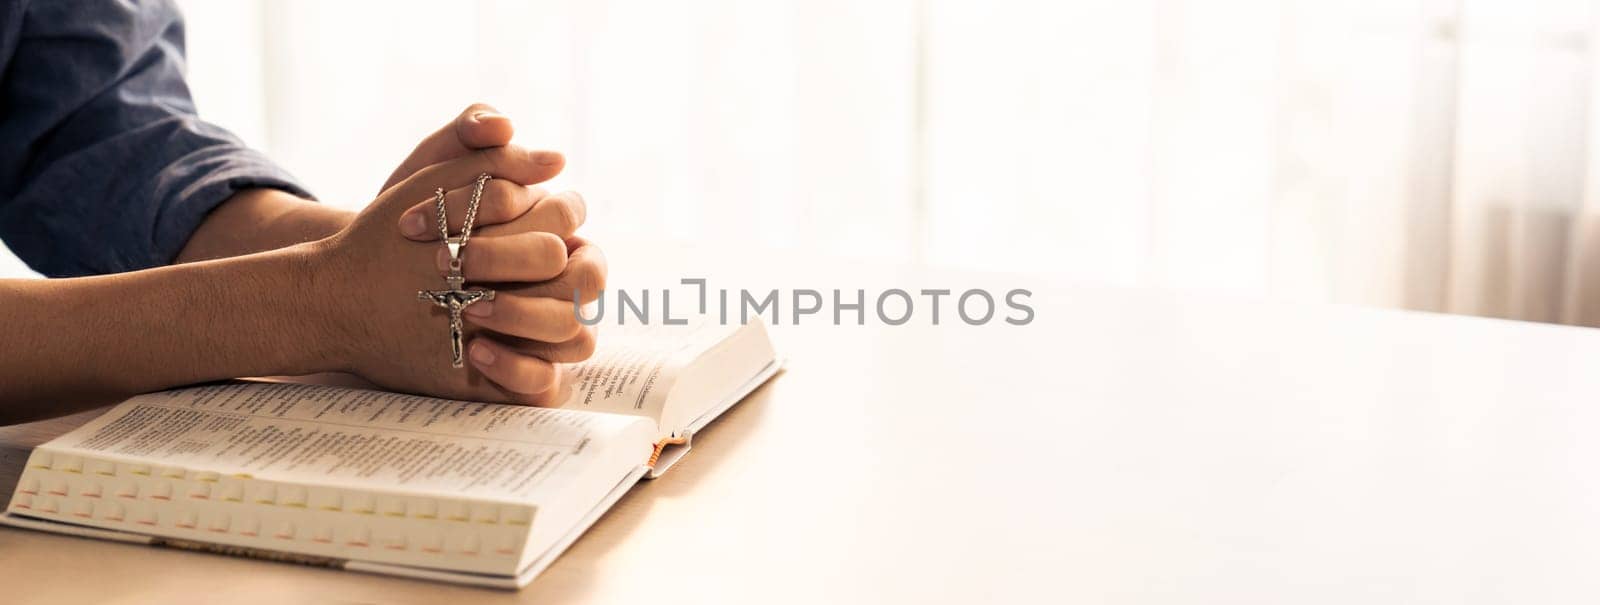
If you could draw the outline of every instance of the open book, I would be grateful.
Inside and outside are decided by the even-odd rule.
[[[689,326],[603,327],[602,346],[591,361],[566,367],[565,402],[557,409],[453,401],[341,387],[271,382],[233,382],[142,395],[122,403],[90,423],[34,449],[1,522],[20,527],[512,589],[528,584],[642,476],[661,474],[686,452],[694,433],[775,374],[781,364],[761,322],[723,327],[706,322]]]

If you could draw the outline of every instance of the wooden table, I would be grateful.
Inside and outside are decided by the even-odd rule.
[[[0,529],[0,583],[9,602],[490,602],[817,602],[1352,603],[1548,603],[1600,600],[1600,331],[1426,314],[1235,300],[1158,291],[1056,286],[1016,277],[777,262],[730,270],[741,261],[691,253],[631,257],[640,279],[613,279],[613,286],[676,282],[680,267],[693,266],[717,288],[758,285],[791,288],[1031,286],[1038,319],[1030,326],[966,326],[946,314],[935,328],[923,316],[904,326],[780,326],[774,330],[790,368],[697,439],[695,451],[665,478],[638,487],[534,584],[521,592],[500,592]],[[31,444],[72,421],[0,430],[0,461],[15,466]]]

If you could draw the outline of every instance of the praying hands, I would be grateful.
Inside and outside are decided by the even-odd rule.
[[[557,393],[555,363],[584,360],[594,350],[594,334],[578,322],[573,303],[594,300],[605,281],[605,261],[598,248],[575,234],[586,218],[583,198],[572,192],[550,193],[537,186],[562,171],[562,155],[510,145],[512,123],[489,107],[475,104],[417,146],[363,212],[353,214],[319,205],[279,188],[248,188],[233,194],[204,217],[170,266],[101,275],[49,280],[0,280],[0,321],[14,328],[10,345],[0,350],[0,424],[56,415],[150,391],[198,382],[246,376],[350,372],[388,389],[470,400],[548,404]],[[458,285],[467,293],[493,290],[495,294],[459,308],[464,367],[452,367],[451,313],[418,295]],[[436,189],[442,189],[448,236],[460,237],[472,198],[478,199],[471,236],[458,257],[460,284],[451,284],[451,253],[439,234]]]
[[[336,309],[337,340],[352,346],[335,357],[347,365],[338,366],[387,388],[477,400],[551,404],[557,377],[553,362],[582,361],[594,351],[593,331],[579,323],[574,303],[593,301],[604,284],[604,259],[597,247],[574,235],[586,217],[582,197],[572,192],[550,194],[535,185],[557,175],[564,162],[559,154],[502,145],[509,139],[509,121],[505,128],[456,146],[425,142],[403,166],[441,159],[395,181],[346,228],[309,251],[331,290],[345,290],[348,302],[329,301]],[[451,272],[451,251],[442,240],[435,189],[442,189],[447,229],[452,236],[470,230],[470,238],[460,250],[459,275],[474,292],[494,291],[493,299],[478,299],[455,310],[468,326],[464,339],[469,372],[452,367],[450,308],[418,299],[419,291],[437,294],[461,290],[453,286],[443,291]],[[475,106],[434,137],[446,143],[463,130],[485,128]],[[467,216],[476,217],[469,229]]]

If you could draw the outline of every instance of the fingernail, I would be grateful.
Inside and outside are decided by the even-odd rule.
[[[466,307],[464,311],[467,315],[479,318],[484,318],[491,315],[493,308],[493,302],[490,300],[480,300],[480,301]]]
[[[471,348],[470,355],[474,362],[483,365],[489,365],[493,363],[496,357],[495,353],[486,345],[481,342],[474,342]]]
[[[402,219],[400,227],[403,234],[408,237],[421,237],[426,231],[426,226],[424,217],[419,213],[412,213]]]
[[[449,254],[445,249],[441,249],[436,252],[436,266],[439,271],[444,272],[449,271]]]
[[[485,119],[490,119],[502,117],[502,114],[490,111],[478,111],[471,116],[474,121],[482,121]]]

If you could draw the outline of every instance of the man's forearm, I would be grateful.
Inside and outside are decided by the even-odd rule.
[[[316,203],[276,189],[253,189],[240,192],[213,210],[190,238],[177,258],[177,262],[185,263],[231,257],[277,249],[321,239],[333,235],[350,223],[356,214]]]
[[[308,373],[335,369],[328,318],[319,272],[315,268],[317,243],[228,259],[193,263],[129,273],[61,280],[0,280],[0,324],[10,326],[7,345],[0,352],[0,424],[67,413],[140,393],[184,384],[244,376]]]

